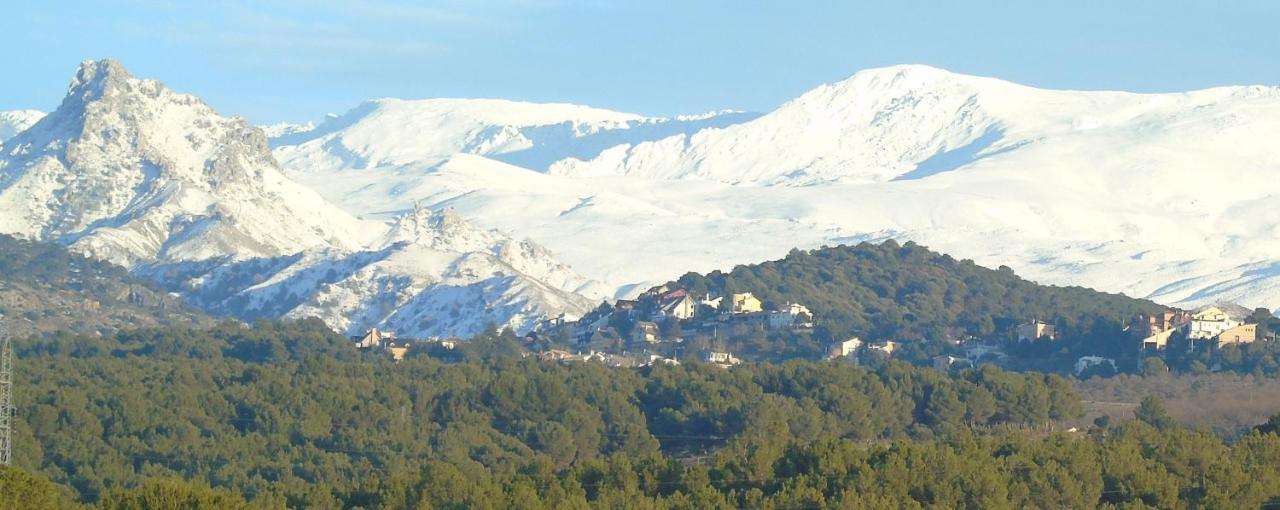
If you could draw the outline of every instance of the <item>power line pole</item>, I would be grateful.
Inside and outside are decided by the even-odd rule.
[[[11,428],[14,412],[12,388],[13,372],[13,356],[11,340],[4,327],[0,323],[0,465],[11,465]]]

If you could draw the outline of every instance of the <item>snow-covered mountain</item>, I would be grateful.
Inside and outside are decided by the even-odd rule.
[[[360,169],[409,165],[419,167],[439,164],[456,154],[473,154],[544,171],[554,162],[567,157],[591,158],[607,148],[623,143],[637,143],[729,124],[756,117],[752,114],[730,111],[676,118],[656,118],[567,104],[541,104],[489,99],[442,99],[420,100],[380,99],[367,102],[342,115],[329,119],[314,129],[274,139],[276,155],[286,167],[316,172],[345,168]]]
[[[604,295],[625,296],[689,270],[704,271],[783,256],[791,248],[891,238],[914,241],[988,265],[1007,265],[1043,283],[1084,285],[1180,305],[1229,300],[1255,306],[1280,305],[1280,178],[1280,153],[1270,147],[1280,134],[1280,88],[1232,86],[1170,95],[1043,90],[921,66],[872,69],[809,92],[764,115],[730,112],[688,117],[658,118],[563,104],[544,105],[496,100],[374,100],[313,126],[275,125],[270,136],[238,119],[222,118],[198,99],[128,75],[117,63],[84,63],[61,107],[0,146],[0,231],[66,243],[77,250],[129,265],[212,310],[252,317],[317,315],[348,331],[379,324],[413,334],[467,334],[490,322],[528,328],[541,315],[576,314]]]
[[[143,267],[140,271],[179,288],[194,288],[187,297],[207,309],[243,318],[274,317],[319,317],[338,330],[355,332],[374,325],[412,335],[441,336],[474,334],[491,324],[525,329],[534,326],[541,318],[558,315],[581,316],[595,303],[574,291],[599,295],[595,285],[558,262],[544,249],[527,241],[516,241],[492,231],[480,229],[447,210],[434,213],[422,208],[398,218],[372,250],[352,251],[318,248],[281,257],[232,262],[213,260],[197,264],[163,263]]]
[[[464,218],[538,240],[587,276],[606,282],[622,296],[649,282],[668,280],[687,270],[708,270],[783,256],[791,248],[889,238],[908,239],[989,265],[1008,265],[1038,282],[1083,285],[1182,305],[1228,299],[1262,307],[1280,305],[1280,216],[1272,214],[1280,194],[1280,153],[1271,148],[1280,133],[1280,88],[1259,86],[1227,87],[1168,95],[1044,90],[919,65],[861,71],[845,81],[816,88],[764,115],[722,118],[717,124],[657,137],[622,138],[612,147],[576,153],[570,145],[548,144],[537,165],[512,159],[513,150],[478,150],[477,139],[440,133],[502,133],[506,124],[488,121],[465,103],[453,103],[459,124],[428,115],[439,129],[403,130],[418,114],[407,109],[393,122],[338,123],[315,130],[325,137],[277,146],[288,173],[356,214],[377,215],[405,211],[416,201],[431,209],[452,207]],[[535,107],[521,103],[509,106],[522,112]]]
[[[262,131],[240,119],[222,117],[194,96],[171,92],[157,81],[134,79],[119,63],[108,60],[82,64],[62,104],[53,112],[0,147],[0,231],[34,239],[58,241],[92,256],[121,263],[172,287],[208,308],[248,316],[318,316],[349,332],[376,325],[401,327],[406,334],[439,336],[473,334],[489,322],[521,328],[530,326],[537,316],[581,313],[590,303],[575,291],[592,292],[591,283],[554,260],[547,250],[475,227],[451,214],[412,213],[392,225],[358,219],[283,175]]]
[[[0,198],[0,229],[38,239],[64,239],[83,252],[126,265],[150,259],[193,260],[227,256],[238,258],[285,255],[313,246],[330,245],[349,249],[364,245],[373,233],[349,215],[334,209],[316,193],[285,178],[269,152],[263,133],[240,119],[224,119],[194,96],[174,93],[155,81],[135,79],[115,61],[83,63],[58,109],[4,144]]]
[[[308,132],[315,129],[316,124],[312,122],[299,123],[283,122],[279,122],[268,125],[260,126],[266,136],[271,140],[286,136],[297,135]]]
[[[0,111],[0,142],[3,142],[32,126],[46,114],[37,110],[17,110],[13,111]]]
[[[1229,87],[1177,94],[1143,94],[1041,90],[989,78],[961,75],[926,66],[910,65],[862,71],[841,82],[818,87],[751,122],[638,144],[619,145],[590,160],[568,159],[556,163],[552,172],[564,175],[624,175],[662,179],[703,179],[731,183],[803,185],[834,182],[867,183],[919,178],[969,165],[979,159],[999,155],[1007,160],[1016,151],[1031,152],[1070,141],[1097,153],[1120,141],[1134,153],[1180,141],[1180,137],[1197,138],[1196,152],[1229,159],[1214,162],[1222,166],[1253,159],[1256,154],[1234,154],[1241,145],[1263,149],[1255,135],[1230,129],[1272,122],[1271,112],[1249,111],[1256,107],[1271,108],[1280,96],[1280,89],[1269,87]],[[1266,150],[1268,163],[1280,162],[1280,156]],[[1132,166],[1136,161],[1120,161],[1116,166]],[[1181,159],[1184,154],[1171,154],[1169,159]]]

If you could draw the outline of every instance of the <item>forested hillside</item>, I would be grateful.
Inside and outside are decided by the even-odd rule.
[[[1003,432],[999,424],[1041,425],[1079,416],[1080,400],[1064,379],[1053,376],[1008,373],[987,367],[950,376],[892,361],[875,372],[839,363],[748,364],[729,369],[697,364],[615,370],[596,363],[540,363],[520,356],[513,337],[495,334],[459,347],[448,364],[421,352],[397,364],[374,354],[359,353],[316,320],[288,324],[260,323],[251,328],[229,323],[207,330],[168,328],[124,332],[108,337],[46,337],[19,342],[15,469],[0,469],[0,488],[20,501],[71,508],[79,500],[107,509],[146,508],[157,501],[180,502],[182,508],[856,508],[945,507],[994,508],[1126,506],[1240,508],[1280,503],[1280,437],[1259,430],[1230,445],[1210,434],[1184,431],[1170,420],[1157,401],[1144,402],[1136,422],[1119,426],[1101,423],[1087,434]]]
[[[211,319],[147,282],[133,277],[124,268],[73,253],[56,244],[31,242],[0,234],[0,312],[10,333],[19,336],[60,331],[90,334],[120,329],[171,324],[212,325]]]
[[[779,365],[751,365],[729,370],[699,364],[614,370],[599,364],[560,365],[521,358],[512,337],[480,338],[463,348],[464,362],[448,364],[422,354],[399,363],[360,353],[316,320],[292,324],[260,323],[252,329],[229,323],[210,330],[154,329],[123,332],[107,338],[84,336],[44,337],[19,343],[17,464],[43,473],[91,500],[113,487],[132,484],[144,476],[178,476],[234,486],[251,496],[270,495],[310,501],[321,493],[351,494],[364,481],[390,472],[415,473],[431,458],[473,475],[535,463],[558,470],[613,455],[696,457],[720,453],[747,463],[765,462],[793,440],[845,439],[867,444],[894,439],[952,437],[973,425],[1040,424],[1079,416],[1081,403],[1065,379],[1054,376],[1006,373],[989,367],[956,378],[894,362],[877,373],[839,364],[797,362]]]
[[[1078,338],[1115,336],[1126,319],[1140,312],[1152,312],[1164,308],[1156,303],[1079,287],[1044,286],[1020,278],[1005,266],[994,270],[934,252],[910,242],[901,245],[891,240],[878,244],[865,243],[806,251],[794,250],[781,260],[736,267],[727,273],[718,271],[703,275],[689,272],[670,285],[683,287],[695,295],[751,292],[768,303],[798,302],[810,307],[821,324],[837,335],[857,334],[872,340],[889,339],[906,340],[960,338],[971,336],[983,338],[1007,334],[1015,324],[1037,319],[1056,324],[1064,337]]]

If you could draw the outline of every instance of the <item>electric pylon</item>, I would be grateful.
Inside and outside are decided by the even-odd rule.
[[[13,376],[13,356],[11,340],[4,326],[0,323],[0,465],[9,465],[11,461],[11,428],[14,411],[12,386]]]

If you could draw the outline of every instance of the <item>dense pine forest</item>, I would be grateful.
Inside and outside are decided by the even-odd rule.
[[[946,373],[920,366],[945,339],[999,338],[1028,317],[1051,321],[1063,331],[1060,342],[1010,344],[1011,353],[1025,358],[1135,352],[1120,330],[1126,317],[1161,308],[1153,303],[1077,288],[1045,287],[1021,279],[1006,269],[990,270],[909,244],[867,244],[794,253],[779,261],[679,279],[677,285],[702,294],[750,291],[771,302],[805,302],[820,320],[815,330],[763,337],[761,362],[727,368],[693,362],[627,368],[537,361],[522,338],[496,330],[448,349],[438,343],[417,346],[398,364],[379,351],[361,351],[317,320],[217,324],[117,267],[79,257],[60,247],[0,238],[4,290],[26,308],[5,304],[10,324],[19,321],[14,466],[0,469],[0,508],[917,508],[1280,508],[1280,415],[1252,428],[1277,409],[1267,394],[1280,370],[1280,347],[1269,341],[1208,351],[1173,342],[1160,358],[1134,358],[1125,375],[1082,382],[1044,373],[1003,371],[990,364]],[[810,361],[826,340],[849,334],[907,342],[902,353],[858,367],[851,363]],[[1223,416],[1196,419],[1214,432],[1181,425],[1171,416],[1189,416],[1207,398]],[[79,309],[33,298],[42,295],[77,299]],[[1207,373],[1209,364],[1236,375]]]
[[[184,508],[681,508],[966,507],[970,508],[1081,507],[1236,508],[1280,504],[1280,437],[1265,426],[1228,443],[1216,435],[1184,429],[1171,420],[1158,400],[1145,400],[1134,421],[1067,432],[1064,424],[1081,416],[1081,401],[1067,380],[1052,375],[1009,373],[987,366],[950,375],[891,361],[873,371],[839,363],[748,364],[730,369],[698,364],[620,369],[585,363],[542,363],[521,356],[515,336],[500,333],[476,339],[440,360],[426,349],[399,363],[359,351],[315,320],[292,323],[223,324],[211,329],[172,328],[133,330],[109,336],[44,336],[19,342],[18,408],[14,469],[3,470],[0,482],[19,507],[150,508],[161,502],[188,502]]]

